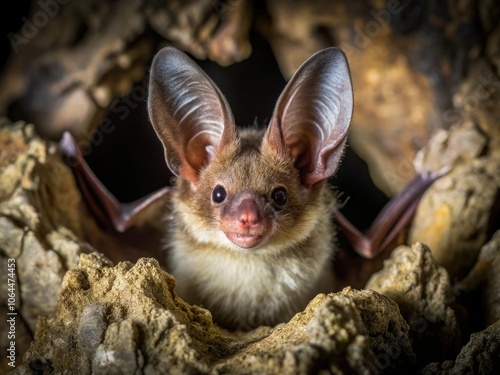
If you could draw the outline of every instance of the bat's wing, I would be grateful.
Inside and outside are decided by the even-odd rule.
[[[416,209],[421,198],[433,182],[448,172],[449,168],[445,168],[439,171],[420,173],[408,184],[402,192],[390,200],[378,215],[369,229],[365,234],[360,231],[340,212],[336,212],[335,221],[339,226],[342,234],[358,254],[366,258],[371,259],[377,255],[388,246],[410,221]]]
[[[65,132],[59,144],[60,151],[65,158],[66,163],[72,168],[75,178],[86,203],[92,213],[100,223],[113,228],[119,232],[123,232],[138,222],[143,215],[147,208],[161,201],[167,201],[168,197],[172,191],[172,187],[166,187],[156,191],[142,198],[130,203],[120,203],[107,188],[102,183],[92,171],[86,162],[75,140],[69,132]]]

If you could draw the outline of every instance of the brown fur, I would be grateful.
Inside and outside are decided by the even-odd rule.
[[[331,213],[335,206],[333,195],[326,186],[313,189],[305,188],[300,182],[300,177],[290,158],[285,158],[260,143],[264,132],[255,130],[242,131],[240,140],[221,150],[201,173],[195,190],[189,182],[178,178],[173,201],[174,226],[170,248],[170,259],[171,271],[178,281],[177,291],[181,297],[192,303],[201,305],[209,309],[217,322],[229,328],[246,329],[262,324],[271,325],[286,321],[303,308],[317,293],[330,291],[331,253],[334,230],[331,219]],[[273,228],[268,242],[251,249],[241,249],[225,238],[219,227],[223,207],[218,207],[211,202],[212,189],[218,184],[224,184],[228,194],[228,199],[242,189],[248,189],[257,193],[270,203],[270,193],[277,186],[285,186],[288,192],[288,203],[283,210],[273,209]]]

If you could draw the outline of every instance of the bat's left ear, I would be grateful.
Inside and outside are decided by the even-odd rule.
[[[153,126],[164,147],[167,164],[172,172],[183,179],[189,181],[196,186],[200,171],[210,161],[213,154],[218,150],[236,142],[236,130],[233,116],[228,103],[216,85],[200,67],[184,53],[172,47],[164,47],[155,57],[152,64],[149,88],[148,107],[149,115]]]
[[[346,142],[353,111],[353,93],[348,64],[345,54],[339,48],[327,48],[317,53],[303,63],[288,83],[280,97],[274,110],[272,119],[264,140],[264,146],[272,149],[281,153],[288,153],[294,161],[296,167],[299,171],[304,185],[310,187],[334,174],[339,165]]]

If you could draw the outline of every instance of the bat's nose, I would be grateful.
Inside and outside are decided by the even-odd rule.
[[[260,211],[260,208],[258,204],[254,199],[250,198],[245,198],[240,202],[239,207],[239,215],[238,220],[241,226],[248,228],[255,226],[260,224],[262,220],[262,215]]]
[[[221,229],[230,241],[241,248],[248,249],[254,248],[266,241],[272,230],[272,217],[266,213],[266,203],[264,198],[258,194],[252,191],[242,191],[231,201],[227,211],[222,213],[221,218]]]

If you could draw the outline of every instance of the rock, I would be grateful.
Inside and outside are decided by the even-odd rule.
[[[32,231],[26,234],[23,242],[22,253],[17,259],[17,268],[21,286],[20,292],[20,297],[24,307],[30,312],[30,315],[36,316],[42,313],[49,313],[55,311],[58,296],[63,277],[66,271],[56,252],[44,249]]]
[[[490,49],[485,51],[487,56],[478,58],[470,67],[468,72],[457,93],[453,98],[454,108],[445,114],[446,118],[452,119],[458,123],[471,121],[475,123],[488,141],[488,147],[484,155],[500,159],[500,128],[499,123],[500,117],[500,113],[496,104],[500,99],[500,79],[498,75],[500,56],[500,50],[496,48],[496,52]],[[489,41],[488,46],[498,46],[500,43],[500,27],[497,26],[495,31],[488,37]]]
[[[7,217],[16,222],[16,226],[26,227],[37,232],[43,236],[55,229],[60,225],[69,229],[79,237],[83,236],[82,216],[78,209],[81,204],[81,199],[70,171],[63,163],[54,144],[42,141],[35,132],[33,126],[20,122],[13,124],[4,119],[0,123],[0,142],[2,149],[0,156],[0,216]]]
[[[433,256],[440,265],[447,269],[451,279],[463,278],[475,263],[481,246],[486,242],[498,212],[500,192],[500,164],[497,159],[487,158],[480,158],[469,163],[460,165],[434,183],[424,195],[417,210],[409,234],[408,242],[412,243],[418,241],[426,244],[432,251]]]
[[[0,119],[0,263],[2,270],[6,270],[8,262],[15,261],[15,270],[10,282],[14,282],[15,291],[16,325],[16,352],[18,362],[31,342],[37,319],[40,314],[50,314],[54,312],[58,303],[57,299],[63,278],[67,270],[77,266],[80,253],[94,250],[89,244],[79,239],[84,237],[84,233],[90,233],[89,226],[84,225],[86,216],[82,211],[82,202],[71,172],[62,162],[53,144],[41,140],[34,131],[34,127],[21,122],[12,124],[7,119]],[[6,296],[9,283],[7,272],[0,272],[0,294]],[[0,303],[1,311],[6,311],[7,305],[3,299]],[[1,336],[6,338],[5,325],[1,325]],[[8,341],[3,341],[0,346],[4,353]]]
[[[465,278],[460,283],[460,287],[465,291],[473,291],[480,290],[482,306],[483,317],[486,325],[490,325],[500,320],[500,229],[493,236],[491,240],[481,248],[477,261],[473,268]]]
[[[23,229],[15,225],[12,221],[5,217],[0,217],[0,249],[4,255],[5,254],[6,258],[15,258],[21,255],[21,251],[22,243],[25,233]],[[2,285],[6,285],[3,282]]]
[[[107,327],[107,320],[105,314],[106,310],[105,305],[97,304],[91,304],[83,310],[77,331],[77,339],[85,352],[89,355],[97,350],[98,346],[103,340],[105,331]]]
[[[317,296],[304,311],[298,314],[288,323],[272,328],[262,327],[250,333],[232,333],[215,326],[208,311],[188,304],[175,295],[175,280],[160,268],[158,262],[152,259],[143,258],[134,265],[126,261],[112,267],[110,262],[97,253],[80,255],[79,268],[67,271],[59,297],[59,307],[56,315],[39,319],[34,340],[21,365],[11,374],[24,374],[35,368],[50,368],[51,372],[105,373],[148,374],[161,373],[168,369],[169,373],[257,373],[276,374],[315,373],[326,370],[336,373],[351,373],[366,374],[383,370],[408,369],[414,364],[414,355],[408,334],[409,327],[400,314],[396,303],[374,291],[359,291],[347,288],[341,293]]]
[[[445,269],[437,265],[433,259],[430,250],[424,245],[417,243],[410,247],[406,246],[400,246],[393,251],[389,259],[384,262],[384,268],[372,276],[365,287],[374,290],[394,300],[398,305],[403,316],[410,325],[410,334],[417,357],[418,362],[422,364],[454,353],[460,340],[460,332],[454,311],[450,306],[454,300],[448,275]]]
[[[447,166],[451,170],[447,175],[439,179],[425,194],[417,210],[409,235],[409,243],[420,241],[428,245],[438,263],[447,269],[452,280],[459,280],[469,272],[476,262],[479,251],[493,231],[498,228],[498,220],[500,213],[500,134],[498,106],[494,104],[500,100],[499,80],[495,68],[498,62],[499,49],[490,47],[497,44],[500,34],[498,26],[488,37],[486,54],[475,59],[469,68],[453,97],[453,108],[443,112],[442,120],[452,126],[447,130],[437,130],[428,143],[417,152],[414,161],[416,170],[420,172],[435,171]],[[490,18],[483,14],[483,22]]]
[[[419,173],[425,173],[425,171],[438,171],[444,168],[449,168],[456,167],[462,164],[466,164],[470,163],[484,155],[487,147],[489,146],[488,139],[473,121],[468,121],[458,126],[454,126],[447,130],[437,130],[427,144],[422,147],[416,154],[414,160],[415,167]]]
[[[483,331],[472,334],[468,343],[463,348],[455,360],[454,373],[458,373],[495,374],[500,372],[500,321],[495,322]]]
[[[452,374],[476,374],[480,375],[493,374],[498,374],[500,371],[500,321],[495,322],[483,331],[472,334],[468,343],[463,348],[457,357],[455,361],[446,361],[442,363],[431,363],[422,370],[420,374],[439,374],[443,375]]]
[[[148,75],[147,68],[162,38],[169,43],[203,60],[209,58],[225,66],[246,59],[251,51],[249,32],[253,21],[251,1],[245,0],[229,3],[201,0],[194,2],[163,0],[145,3],[141,0],[123,0],[120,4],[105,1],[91,4],[74,2],[54,4],[55,9],[35,2],[30,9],[31,14],[41,14],[46,18],[43,27],[36,27],[30,22],[38,23],[32,18],[25,21],[37,31],[24,35],[24,28],[16,34],[11,33],[13,52],[9,61],[4,65],[0,80],[2,87],[9,88],[0,92],[0,117],[8,115],[35,123],[39,133],[54,140],[59,138],[64,131],[70,131],[81,141],[94,146],[102,141],[103,132],[108,134],[112,124],[111,115],[103,115],[112,103],[117,104],[124,96],[129,104],[119,107],[131,111],[145,99]],[[81,29],[86,31],[86,38],[81,38]]]
[[[94,251],[89,242],[99,244],[103,251],[114,249],[115,254],[148,254],[146,243],[141,237],[141,229],[131,232],[138,237],[135,241],[129,239],[130,234],[117,238],[108,232],[103,231],[87,213],[72,174],[59,155],[55,144],[42,140],[35,132],[33,126],[21,122],[11,123],[6,119],[0,119],[0,261],[3,266],[9,258],[16,259],[18,290],[17,306],[26,322],[33,330],[37,315],[42,313],[49,314],[55,310],[62,279],[66,271],[77,266],[80,253]],[[5,296],[6,276],[2,271],[0,275],[1,282],[0,291]],[[149,239],[153,237],[150,230],[145,237]],[[138,246],[139,240],[142,246]]]

